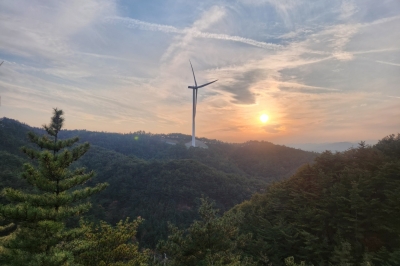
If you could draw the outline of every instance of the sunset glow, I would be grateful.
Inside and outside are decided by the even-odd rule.
[[[6,18],[0,25],[0,63],[0,94],[1,98],[0,117],[6,117],[39,127],[48,119],[49,112],[54,106],[64,110],[67,118],[65,128],[125,133],[141,130],[155,134],[176,132],[192,135],[193,93],[186,87],[195,85],[189,60],[191,60],[199,85],[214,80],[219,81],[198,91],[196,121],[196,136],[231,142],[244,142],[250,140],[267,140],[278,144],[345,141],[376,140],[399,131],[400,103],[399,83],[400,51],[395,44],[400,42],[400,5],[398,0],[376,1],[351,0],[335,1],[278,1],[274,0],[206,1],[161,1],[156,5],[150,1],[89,0],[85,1],[61,1],[20,0],[16,1],[0,1],[0,17]]]

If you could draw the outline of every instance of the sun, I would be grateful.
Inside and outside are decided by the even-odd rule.
[[[264,114],[263,113],[260,117],[260,121],[263,123],[266,123],[269,119],[268,115]]]

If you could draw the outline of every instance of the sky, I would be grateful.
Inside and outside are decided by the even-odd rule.
[[[400,132],[400,0],[228,0],[198,1],[166,0],[158,1],[76,0],[62,1],[40,0],[2,0],[0,4],[0,63],[0,94],[1,98],[0,117],[9,117],[36,127],[49,122],[54,107],[65,111],[65,128],[126,133],[142,130],[153,133],[176,133],[191,134],[192,114],[192,91],[186,87],[194,84],[189,62],[191,60],[199,85],[217,79],[216,83],[199,89],[196,122],[196,136],[230,142],[242,142],[250,140],[264,140],[279,144],[292,143],[316,143],[346,141],[377,140],[391,134]],[[265,124],[260,121],[262,113],[270,117]]]

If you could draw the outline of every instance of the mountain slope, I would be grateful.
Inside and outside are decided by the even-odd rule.
[[[361,142],[358,148],[339,153],[326,152],[317,157],[314,164],[302,166],[292,178],[270,185],[265,193],[255,195],[249,200],[235,207],[232,211],[243,211],[245,218],[240,229],[245,233],[252,233],[253,240],[246,250],[260,265],[264,265],[262,261],[267,256],[274,265],[283,265],[283,259],[293,255],[297,261],[306,261],[315,265],[325,265],[329,262],[335,265],[341,265],[345,262],[350,265],[366,265],[367,260],[375,265],[400,265],[400,188],[400,134],[386,137],[373,147],[368,146]]]
[[[67,138],[75,136],[79,136],[82,141],[87,141],[92,144],[130,156],[134,156],[142,159],[149,160],[155,159],[158,160],[193,159],[201,162],[211,167],[227,173],[232,173],[262,178],[269,182],[290,176],[302,164],[310,162],[315,158],[317,154],[313,152],[308,152],[293,148],[274,144],[264,141],[251,141],[244,143],[236,144],[224,143],[220,141],[202,138],[201,140],[209,146],[209,149],[189,148],[188,150],[184,145],[190,138],[190,136],[181,134],[153,134],[140,131],[134,133],[124,134],[97,132],[93,132],[82,130],[76,130],[70,131],[65,130],[60,133],[61,138]],[[169,139],[173,140],[178,143],[175,145],[170,145],[165,142]]]
[[[316,154],[281,146],[266,142],[249,142],[242,144],[230,144],[212,140],[203,139],[210,148],[206,149],[193,148],[187,149],[183,144],[189,136],[179,134],[157,135],[141,132],[129,134],[63,130],[60,134],[61,139],[79,135],[81,142],[88,141],[92,144],[92,149],[79,160],[73,167],[84,166],[98,174],[91,182],[108,182],[111,186],[92,199],[93,209],[88,215],[95,221],[101,219],[114,223],[127,216],[133,217],[142,216],[147,220],[139,231],[140,243],[147,246],[154,246],[158,239],[166,236],[167,221],[183,226],[190,224],[197,216],[198,197],[204,196],[215,200],[219,208],[224,211],[249,198],[253,193],[264,190],[267,183],[287,177],[304,163],[312,161]],[[0,145],[0,173],[1,187],[13,186],[24,187],[24,181],[19,176],[22,164],[29,160],[18,150],[21,146],[28,145],[26,134],[31,130],[40,133],[44,131],[20,123],[10,119],[3,119],[0,134],[2,138]],[[166,138],[177,140],[177,145],[170,145],[165,143]]]
[[[145,222],[139,232],[139,237],[142,245],[154,246],[159,238],[166,237],[167,229],[167,221],[186,226],[197,217],[198,198],[205,196],[214,199],[222,210],[227,210],[237,204],[250,197],[252,193],[266,186],[264,182],[232,174],[227,174],[209,167],[197,161],[189,159],[162,161],[144,161],[129,157],[98,147],[93,147],[79,163],[91,169],[96,169],[97,175],[93,182],[107,182],[111,185],[102,193],[93,197],[94,208],[90,213],[95,219],[101,219],[114,223],[126,216],[135,217],[140,216],[144,218]]]

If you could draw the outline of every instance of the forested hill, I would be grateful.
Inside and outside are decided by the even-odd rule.
[[[183,226],[190,224],[197,216],[198,198],[204,196],[213,199],[221,210],[226,210],[250,198],[254,192],[263,191],[268,183],[289,177],[302,165],[313,161],[317,154],[266,142],[253,141],[241,144],[230,144],[214,140],[202,139],[210,149],[191,148],[187,149],[183,144],[190,140],[190,136],[180,134],[156,135],[140,131],[132,134],[122,134],[76,130],[62,130],[59,135],[60,139],[76,136],[80,137],[80,142],[88,141],[93,148],[74,166],[84,166],[96,172],[97,176],[92,182],[107,182],[111,185],[103,192],[92,198],[93,208],[89,214],[92,220],[104,220],[114,223],[128,216],[133,217],[141,216],[146,220],[139,231],[141,245],[154,246],[160,238],[164,238],[167,233],[167,221]],[[41,134],[41,129],[31,127],[14,120],[5,118],[0,122],[0,187],[24,187],[25,183],[19,176],[23,163],[28,160],[20,151],[21,146],[30,145],[26,136],[29,130]],[[176,143],[173,145],[167,144],[165,140]]]
[[[145,160],[160,160],[193,159],[218,170],[228,173],[260,177],[267,181],[278,180],[289,176],[295,172],[297,168],[305,163],[312,162],[318,153],[304,151],[280,145],[276,145],[265,141],[251,141],[244,143],[226,143],[216,140],[199,138],[209,146],[209,149],[187,149],[183,144],[191,140],[191,136],[176,133],[172,134],[153,134],[142,131],[126,134],[99,132],[95,132],[83,130],[62,130],[60,133],[60,139],[79,136],[81,142],[88,142],[93,146],[98,146],[127,156],[139,158]],[[3,118],[0,128],[1,139],[0,148],[10,153],[22,155],[19,151],[20,146],[29,145],[26,135],[28,131],[33,131],[37,133],[45,132],[42,129],[30,127],[15,120]],[[177,144],[171,145],[166,142],[173,140]]]
[[[251,141],[244,143],[236,144],[201,138],[200,139],[208,145],[210,149],[187,149],[184,144],[191,140],[191,136],[176,133],[172,134],[153,134],[140,131],[133,133],[125,134],[98,132],[94,132],[82,130],[65,130],[60,133],[61,138],[66,138],[79,136],[81,141],[87,141],[92,145],[99,146],[125,155],[137,157],[146,160],[164,160],[187,159],[193,159],[218,170],[228,173],[261,177],[268,181],[275,180],[279,180],[283,177],[287,177],[294,173],[297,168],[303,164],[310,162],[316,157],[316,153],[312,152],[306,152],[301,150],[273,144],[265,141]],[[166,142],[174,142],[174,145],[169,144]]]
[[[259,254],[265,254],[273,265],[281,265],[285,257],[294,256],[296,261],[306,261],[315,265],[400,265],[400,134],[387,136],[372,147],[360,142],[359,147],[338,153],[324,152],[316,158],[314,164],[301,167],[295,175],[288,179],[269,186],[265,193],[255,195],[249,200],[235,207],[232,211],[242,211],[246,216],[241,225],[242,232],[251,233],[254,240],[246,248],[246,252],[262,264],[263,257]]]

